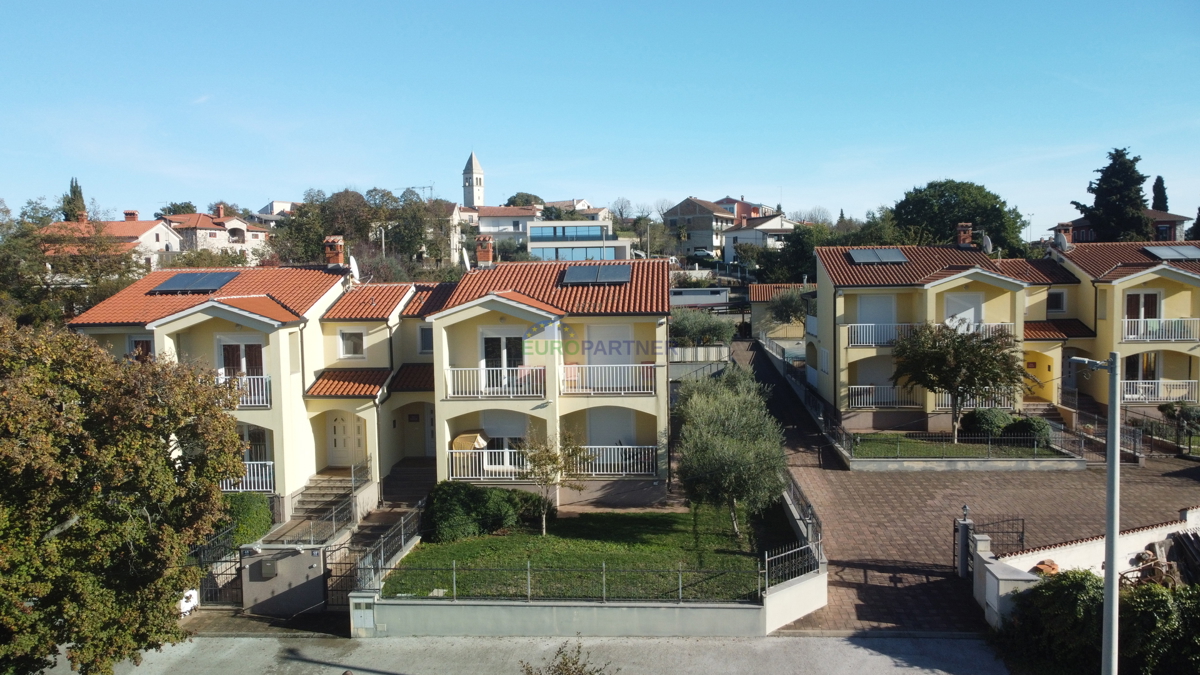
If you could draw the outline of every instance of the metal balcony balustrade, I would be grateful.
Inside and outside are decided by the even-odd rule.
[[[656,391],[656,366],[652,364],[632,364],[628,365],[564,365],[559,367],[560,381],[560,393],[564,395],[653,395]]]
[[[542,366],[519,366],[506,368],[446,368],[447,395],[452,398],[545,398],[546,369]]]
[[[224,384],[230,381],[234,381],[239,391],[239,408],[270,408],[271,404],[270,389],[270,375],[246,376],[235,376],[217,375],[217,384]]]
[[[1149,342],[1154,341],[1177,342],[1193,342],[1200,341],[1200,319],[1194,318],[1179,318],[1175,319],[1122,319],[1122,341],[1129,342]]]
[[[1194,380],[1123,380],[1121,384],[1122,388],[1122,402],[1131,403],[1160,403],[1178,401],[1196,402],[1198,393],[1198,381]]]

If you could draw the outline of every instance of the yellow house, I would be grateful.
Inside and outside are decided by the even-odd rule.
[[[1013,335],[1023,351],[1028,372],[1039,382],[1022,402],[1001,391],[965,406],[1015,408],[1026,402],[1058,403],[1064,346],[1074,339],[1087,339],[1091,331],[1077,319],[1080,281],[1054,261],[994,260],[973,244],[970,224],[960,225],[957,244],[948,246],[817,247],[817,316],[809,319],[818,328],[805,337],[806,380],[837,413],[846,429],[948,430],[950,397],[895,385],[889,380],[894,372],[892,349],[896,339],[919,324],[952,322],[966,330]]]
[[[438,478],[520,484],[519,446],[529,432],[554,435],[568,429],[593,450],[591,460],[578,469],[591,479],[583,499],[644,501],[659,491],[666,474],[664,439],[668,428],[666,329],[669,281],[666,261],[623,261],[619,263],[516,263],[469,271],[458,284],[360,284],[349,274],[339,236],[326,241],[327,265],[155,271],[70,322],[70,328],[94,337],[114,354],[186,361],[217,370],[220,378],[236,380],[242,394],[235,415],[245,442],[246,476],[223,487],[281,495],[282,516],[312,517],[304,494],[322,476],[347,480],[360,505],[372,508],[381,501],[381,480],[403,458],[423,458],[436,463]],[[468,450],[450,449],[465,438],[470,441]]]
[[[1200,250],[1187,242],[1071,243],[1068,224],[1057,229],[1063,234],[1065,247],[1051,249],[1052,258],[1082,281],[1077,298],[1079,317],[1095,329],[1095,339],[1079,345],[1069,353],[1098,360],[1107,359],[1112,351],[1121,355],[1120,391],[1123,405],[1152,413],[1161,403],[1181,400],[1195,403],[1198,399],[1197,381],[1200,377]],[[1064,376],[1064,386],[1076,388],[1083,397],[1090,396],[1103,405],[1108,403],[1108,374],[1101,372],[1084,373],[1068,371]]]

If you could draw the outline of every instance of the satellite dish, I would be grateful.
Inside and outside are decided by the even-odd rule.
[[[356,260],[354,256],[350,256],[350,267],[352,280],[357,283],[360,281],[360,274],[359,267]]]
[[[991,240],[986,234],[982,234],[982,248],[985,253],[990,255],[993,251],[993,245]]]
[[[1061,231],[1056,231],[1054,240],[1055,242],[1055,247],[1062,251],[1066,251],[1068,248],[1068,244],[1064,235]]]

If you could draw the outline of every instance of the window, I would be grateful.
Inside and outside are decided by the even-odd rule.
[[[150,359],[153,354],[153,339],[151,335],[132,335],[128,337],[127,348],[127,353],[135,359],[139,361],[146,361]]]
[[[1052,290],[1048,292],[1047,301],[1047,312],[1066,312],[1066,295],[1065,291],[1056,291]]]
[[[341,358],[365,358],[364,353],[364,332],[360,330],[339,330],[340,344],[340,354]]]
[[[733,244],[735,244],[735,246],[738,242],[738,237],[734,236],[736,237],[733,237]]]
[[[828,374],[829,372],[829,351],[825,348],[821,348],[819,355],[819,364],[821,372]]]
[[[217,233],[214,231],[210,231],[208,236],[210,237],[208,238],[215,238],[217,237]]]
[[[676,227],[677,225],[677,219],[672,217],[669,221],[670,228],[671,227]]]
[[[257,239],[259,238],[259,234],[257,233],[252,233],[252,239]]]
[[[432,326],[419,326],[418,330],[419,336],[419,349],[420,353],[432,353],[434,348],[433,331]]]
[[[519,231],[520,229],[520,222],[519,220],[516,220],[512,221],[512,230],[515,231]]]
[[[155,243],[160,242],[161,238],[161,234],[157,233],[153,236],[155,236]]]
[[[166,252],[170,252],[171,250],[171,246],[168,242],[166,245],[165,243],[164,249]]]

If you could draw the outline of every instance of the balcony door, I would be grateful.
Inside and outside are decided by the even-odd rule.
[[[1160,318],[1160,300],[1158,292],[1128,292],[1126,296],[1125,318],[1132,320],[1148,320]]]
[[[1128,381],[1155,381],[1160,379],[1160,363],[1159,352],[1154,351],[1126,356],[1123,365],[1122,379]]]
[[[587,410],[588,430],[588,444],[592,446],[629,446],[636,445],[636,437],[634,419],[634,413],[633,409],[611,406],[594,407]]]
[[[961,330],[973,330],[975,325],[984,323],[983,300],[983,293],[945,293],[944,301],[945,320],[948,324],[962,326]]]
[[[255,342],[231,342],[222,340],[220,350],[222,376],[233,377],[240,374],[248,376],[264,376],[263,357],[263,344]]]
[[[517,376],[511,369],[521,368],[524,364],[524,339],[525,327],[490,327],[480,329],[481,351],[480,364],[483,387],[489,390],[499,389],[516,383]]]
[[[874,345],[890,344],[896,338],[894,326],[896,319],[896,299],[894,294],[875,294],[873,295],[859,295],[858,300],[858,323],[869,325],[859,329],[866,334],[855,336],[859,341]]]

